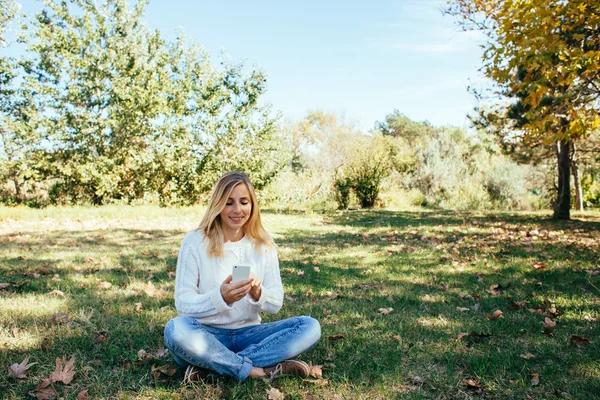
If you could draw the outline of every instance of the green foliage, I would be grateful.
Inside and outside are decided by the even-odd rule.
[[[343,176],[336,176],[333,183],[334,185],[334,195],[339,209],[347,209],[349,205],[350,201],[350,196],[353,183],[351,179],[347,177]]]
[[[501,208],[518,208],[520,202],[526,193],[526,186],[525,184],[526,172],[524,168],[505,159],[494,162],[491,168],[487,172],[487,176],[484,184],[490,199],[494,202]]]
[[[88,202],[95,204],[156,198],[163,204],[190,204],[197,201],[223,172],[235,169],[247,171],[260,190],[271,181],[285,161],[280,155],[276,133],[278,116],[273,117],[269,107],[258,102],[266,89],[266,77],[260,69],[247,72],[242,64],[223,62],[221,70],[213,67],[206,51],[180,34],[175,42],[166,42],[159,31],[148,30],[142,19],[148,1],[140,0],[130,8],[127,0],[109,0],[98,3],[92,0],[49,0],[32,23],[26,40],[32,59],[22,61],[19,71],[22,81],[10,106],[3,109],[3,116],[14,124],[7,129],[11,138],[40,137],[44,145],[38,152],[36,171],[52,186],[48,188],[52,202]],[[4,161],[24,163],[36,148],[31,142],[18,157],[4,156]],[[22,117],[24,107],[35,110],[28,121]],[[8,166],[3,169],[10,172],[17,168]],[[5,179],[19,174],[12,172]],[[31,92],[36,98],[26,97]]]
[[[6,43],[4,38],[4,34],[6,30],[6,25],[17,16],[20,6],[16,1],[12,0],[0,0],[0,47],[4,46]]]

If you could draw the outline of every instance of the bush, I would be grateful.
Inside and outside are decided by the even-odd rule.
[[[334,195],[336,201],[339,209],[347,209],[349,204],[352,185],[352,181],[346,177],[336,177],[333,183]]]
[[[490,198],[497,207],[511,209],[520,207],[526,193],[526,168],[504,159],[496,161],[489,172],[485,180],[484,185]]]

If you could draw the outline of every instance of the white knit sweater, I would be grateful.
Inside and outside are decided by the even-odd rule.
[[[263,246],[256,249],[251,241],[245,237],[237,242],[225,243],[223,257],[217,258],[208,256],[208,243],[203,240],[203,234],[197,231],[192,231],[185,236],[179,252],[176,272],[175,299],[176,308],[180,315],[196,318],[200,323],[221,328],[233,329],[260,324],[260,311],[275,313],[283,306],[283,292],[276,249]],[[232,271],[233,264],[249,264],[253,273],[262,279],[262,292],[259,300],[255,301],[248,295],[230,307],[224,301],[220,292],[220,285]]]

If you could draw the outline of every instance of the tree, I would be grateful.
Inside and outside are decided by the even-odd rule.
[[[466,29],[484,29],[488,36],[488,40],[484,47],[482,71],[497,84],[496,96],[509,101],[509,105],[499,104],[500,108],[507,108],[505,114],[511,130],[523,133],[520,138],[527,145],[542,143],[554,145],[558,174],[558,193],[553,217],[559,219],[570,219],[570,176],[572,145],[575,141],[584,140],[587,135],[599,126],[598,103],[600,92],[600,9],[595,0],[453,0],[448,11],[452,14],[458,16],[460,25]]]
[[[221,71],[211,65],[208,53],[197,44],[187,42],[182,34],[174,43],[167,43],[158,31],[148,30],[142,19],[148,0],[139,0],[130,9],[128,0],[108,0],[99,3],[93,0],[45,0],[45,8],[35,17],[27,42],[32,57],[24,67],[23,92],[34,93],[39,102],[39,130],[46,144],[42,174],[52,183],[51,194],[55,201],[88,201],[99,205],[117,199],[129,201],[157,195],[162,203],[194,203],[226,169],[243,169],[250,173],[257,187],[263,186],[278,172],[278,159],[271,154],[276,150],[274,135],[277,119],[271,116],[269,107],[258,103],[267,86],[264,72],[255,69],[246,74],[242,64],[224,63]]]
[[[6,44],[4,37],[4,33],[6,30],[6,26],[9,22],[15,18],[20,8],[20,6],[16,1],[12,0],[0,0],[0,48]]]

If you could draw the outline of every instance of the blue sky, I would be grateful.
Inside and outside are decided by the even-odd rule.
[[[151,0],[145,18],[149,27],[160,29],[166,38],[175,38],[178,28],[209,50],[216,65],[222,50],[229,57],[264,69],[268,76],[268,92],[265,98],[288,119],[299,119],[313,108],[341,114],[367,130],[395,109],[415,120],[427,120],[436,125],[467,126],[466,114],[472,110],[476,100],[466,89],[470,84],[480,87],[485,84],[478,70],[481,64],[481,34],[461,31],[454,25],[453,17],[441,15],[444,0],[350,1],[322,1],[306,0],[299,2],[257,0],[253,1]],[[29,13],[38,11],[42,6],[35,0],[21,0],[22,12]],[[1,50],[11,53],[11,48]]]

